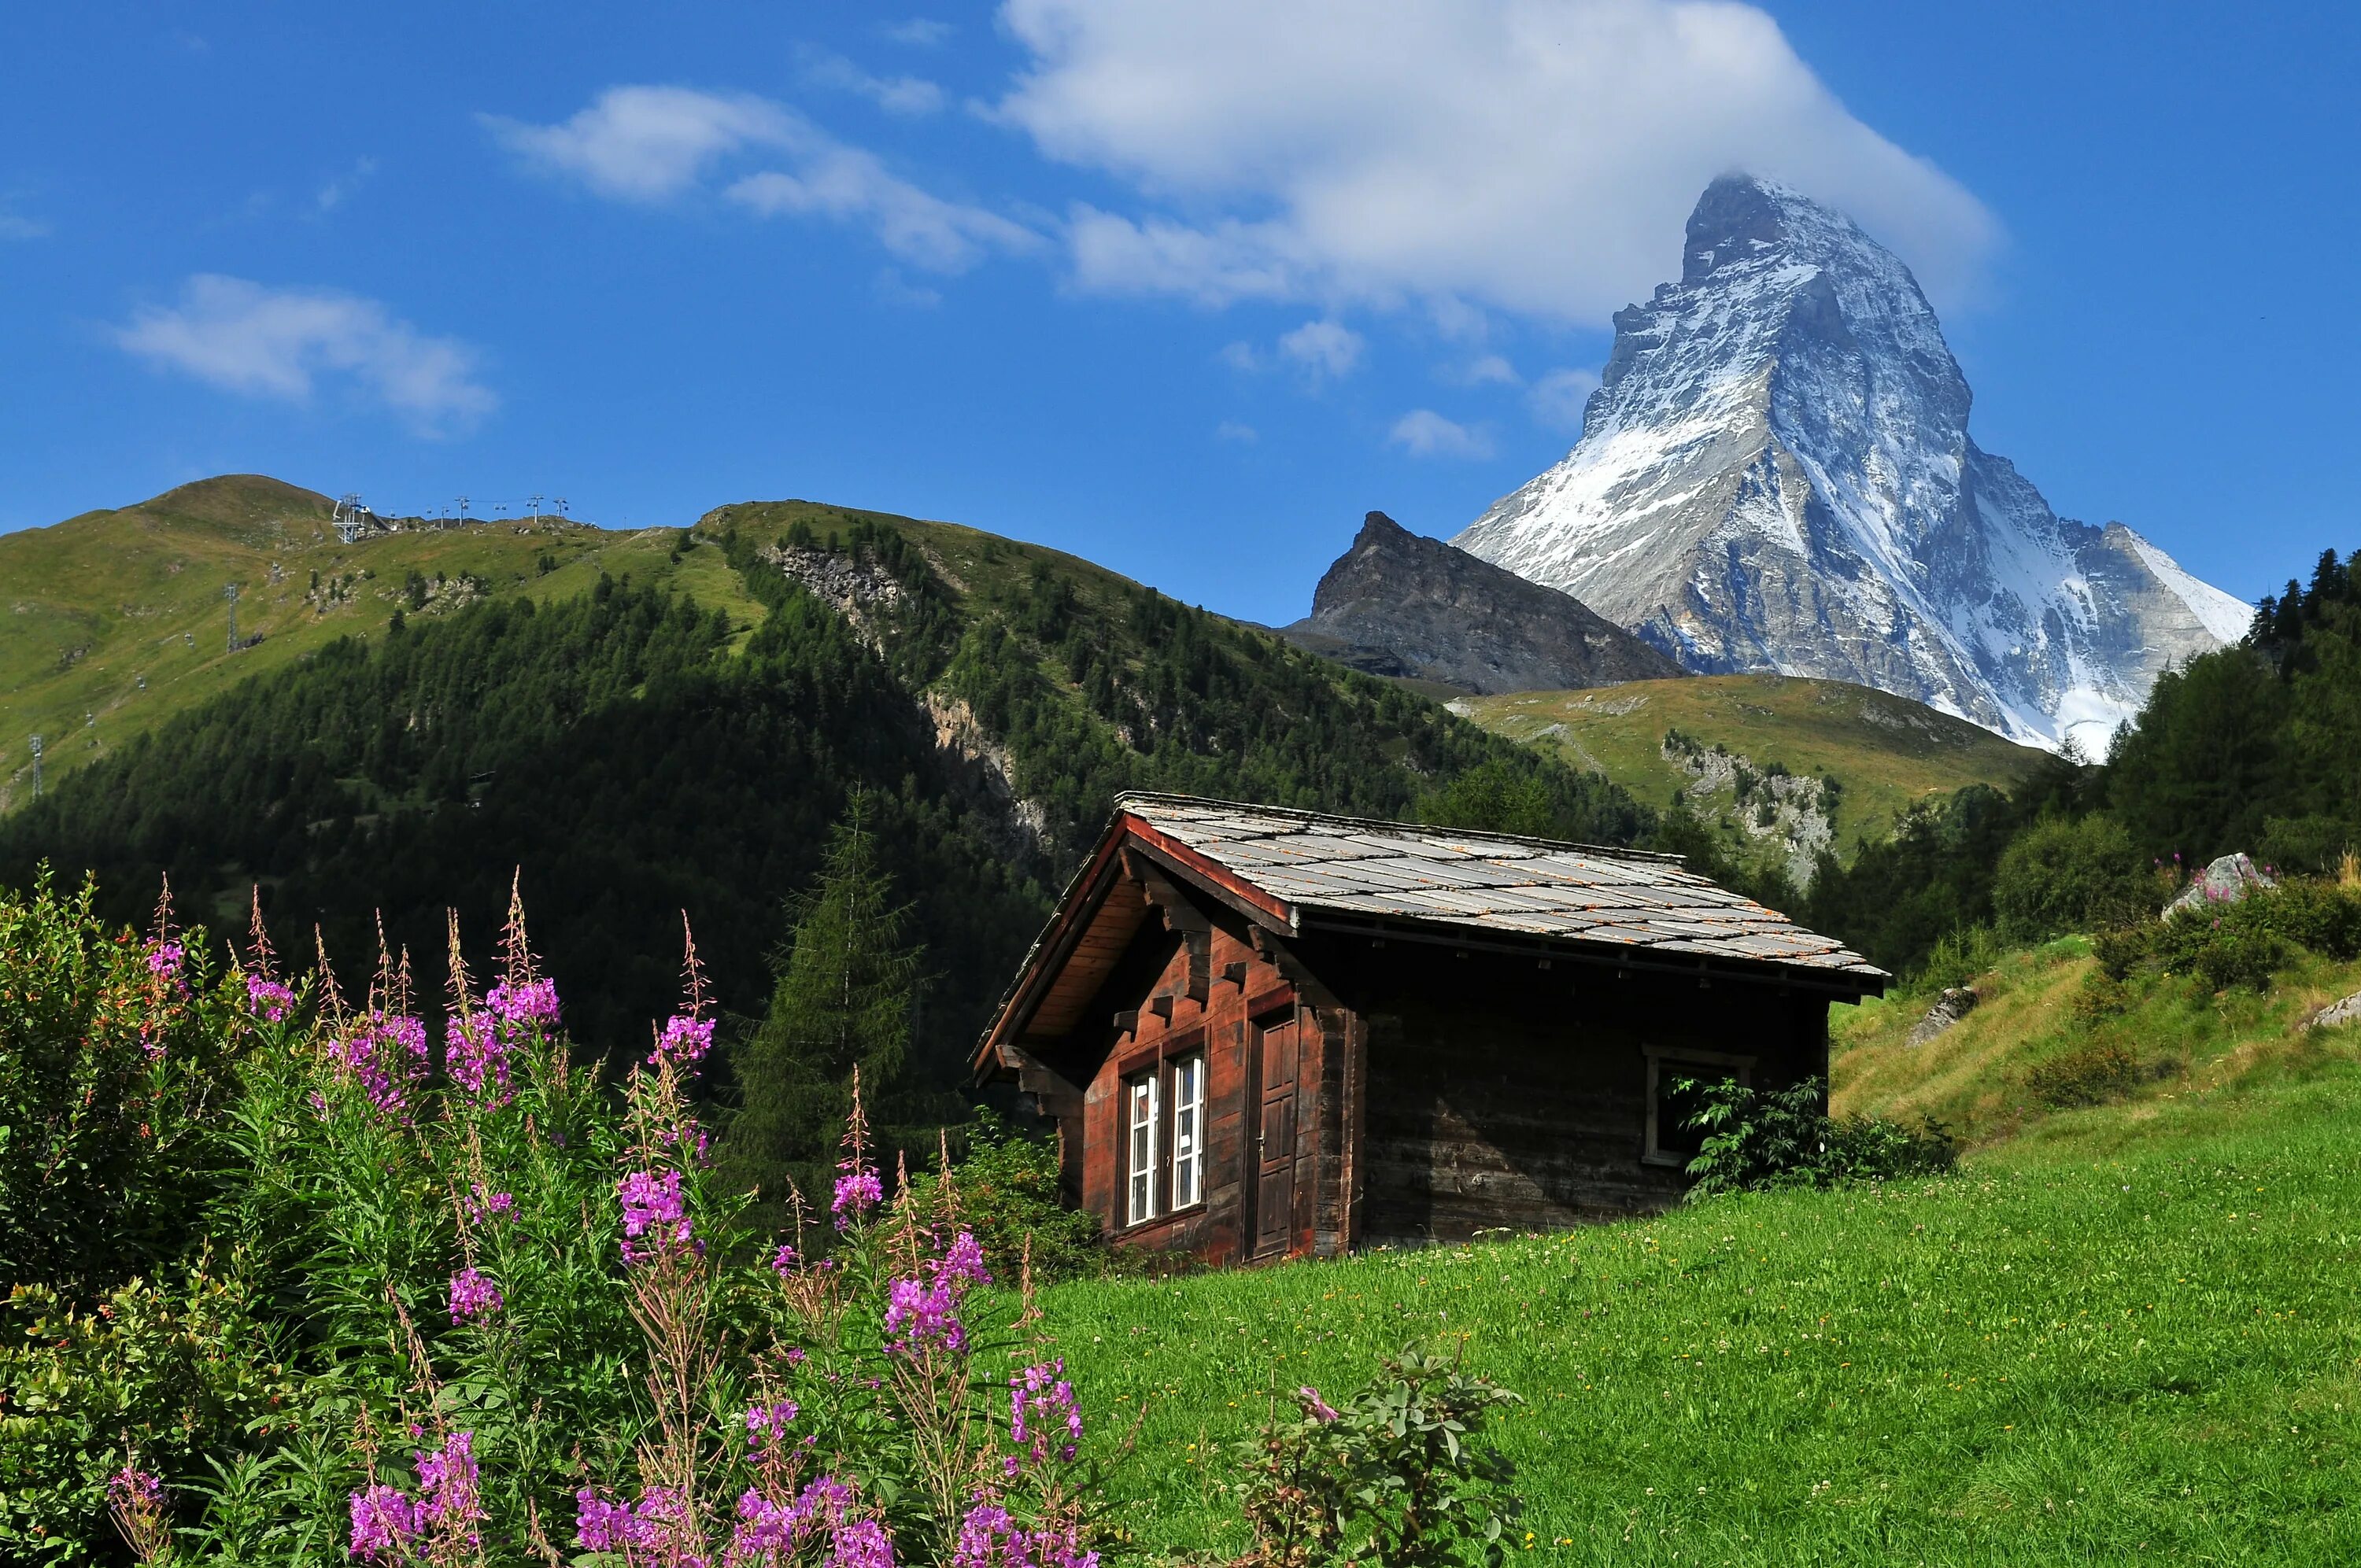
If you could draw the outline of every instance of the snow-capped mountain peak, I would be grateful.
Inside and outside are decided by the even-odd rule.
[[[2024,740],[2057,746],[2071,736],[2098,755],[2164,666],[2242,635],[2251,611],[2118,522],[2100,528],[2059,518],[2015,466],[1979,449],[1967,433],[1971,394],[1910,270],[1844,216],[1773,181],[1730,175],[1708,186],[1688,222],[1681,280],[1615,315],[1616,343],[1573,453],[1488,511],[1454,542],[1474,554],[1573,595],[1702,672],[1770,671],[1851,680],[1919,699]]]

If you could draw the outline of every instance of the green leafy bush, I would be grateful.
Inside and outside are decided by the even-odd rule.
[[[2111,817],[2096,814],[2078,817],[2045,817],[2017,835],[1999,859],[1992,898],[2004,932],[2014,940],[2031,943],[2061,934],[2124,922],[2149,912],[2152,906],[2148,874],[2125,829]]]
[[[106,926],[94,914],[95,887],[60,894],[44,867],[23,895],[0,891],[0,1291],[27,1282],[49,1285],[74,1304],[84,1304],[136,1273],[183,1254],[191,1240],[189,1222],[208,1188],[203,1144],[242,1032],[230,995],[232,978],[219,974],[201,932],[175,933],[163,908],[147,939]]]
[[[1831,1118],[1825,1111],[1825,1085],[1815,1078],[1764,1091],[1733,1081],[1682,1080],[1677,1091],[1694,1097],[1697,1108],[1686,1125],[1705,1134],[1697,1155],[1686,1168],[1696,1179],[1689,1192],[1693,1199],[1730,1191],[1798,1186],[1825,1186],[1839,1180],[1880,1179],[1947,1171],[1956,1163],[1957,1141],[1942,1124],[1927,1119],[1915,1127],[1891,1119],[1860,1116]]]
[[[2129,1091],[2146,1077],[2136,1056],[2120,1041],[2100,1038],[2077,1047],[2028,1067],[2024,1077],[2027,1089],[2045,1103],[2059,1109],[2101,1104]]]
[[[986,1109],[963,1131],[969,1152],[951,1168],[957,1201],[996,1277],[1014,1280],[1028,1264],[1034,1278],[1040,1283],[1104,1273],[1115,1260],[1101,1244],[1101,1223],[1094,1212],[1069,1207],[1062,1201],[1057,1140],[1026,1135]],[[939,1177],[928,1173],[912,1178],[913,1201],[924,1208],[935,1203]]]
[[[2094,948],[2105,974],[2120,981],[2136,973],[2194,974],[2212,990],[2268,989],[2277,972],[2291,963],[2299,948],[2341,962],[2361,956],[2361,892],[2322,881],[2290,880],[2273,889],[2258,891],[2235,903],[2212,905],[2154,921],[2145,921],[2100,933]]]
[[[1516,1394],[1461,1371],[1458,1362],[1411,1346],[1389,1361],[1377,1377],[1340,1406],[1331,1407],[1309,1386],[1296,1390],[1293,1419],[1273,1418],[1259,1434],[1237,1443],[1235,1455],[1246,1477],[1243,1508],[1255,1546],[1234,1568],[1319,1568],[1327,1564],[1370,1564],[1381,1568],[1438,1568],[1472,1562],[1499,1564],[1510,1548],[1510,1527],[1521,1510],[1511,1464],[1481,1438],[1491,1413],[1523,1402]]]
[[[2005,948],[1989,925],[1978,924],[1951,929],[1938,939],[1921,966],[1911,976],[1910,991],[1929,995],[1949,988],[1964,986],[1996,965]]]

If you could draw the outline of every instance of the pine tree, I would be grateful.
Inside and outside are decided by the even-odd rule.
[[[826,1194],[836,1140],[850,1105],[851,1081],[857,1067],[885,1169],[897,1152],[931,1153],[939,1125],[966,1119],[957,1095],[915,1083],[909,1067],[911,1038],[924,986],[923,949],[909,939],[910,905],[895,902],[892,881],[878,862],[875,801],[857,789],[833,831],[818,878],[787,905],[792,935],[773,955],[777,981],[766,1016],[736,1054],[740,1104],[723,1140],[720,1163],[734,1186],[760,1190],[763,1220],[781,1222],[790,1179],[807,1195]]]

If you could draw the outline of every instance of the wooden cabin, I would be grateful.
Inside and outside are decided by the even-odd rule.
[[[1115,1244],[1183,1251],[1220,1265],[1464,1237],[1489,1228],[1535,1229],[1661,1208],[1678,1200],[1697,1146],[1676,1083],[1723,1077],[1771,1087],[1827,1075],[1828,1003],[1881,992],[1888,977],[1840,945],[1681,868],[1677,857],[1170,795],[1127,794],[1021,969],[973,1059],[977,1081],[1011,1080],[1061,1130],[1069,1199],[1100,1216]]]

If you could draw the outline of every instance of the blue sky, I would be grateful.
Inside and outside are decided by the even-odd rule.
[[[17,5],[0,15],[0,529],[44,523],[214,472],[257,470],[401,510],[557,494],[607,524],[679,524],[726,500],[799,496],[959,521],[1075,551],[1215,609],[1289,620],[1369,508],[1444,537],[1564,453],[1609,341],[1609,313],[1675,269],[1681,216],[1718,168],[1755,165],[1847,206],[1919,269],[1978,396],[1973,429],[2070,515],[2129,521],[2211,580],[2250,598],[2361,532],[2350,496],[2361,323],[2351,83],[2361,71],[2361,27],[2350,7],[2119,5],[1664,5],[1653,0],[1430,0],[1375,8],[1293,0],[1113,5],[1016,0],[1004,6]]]

